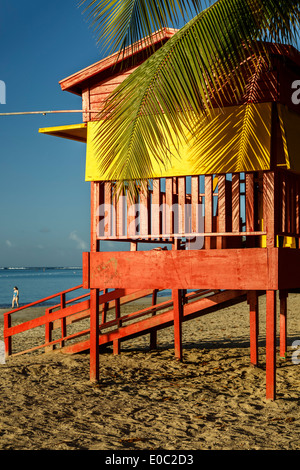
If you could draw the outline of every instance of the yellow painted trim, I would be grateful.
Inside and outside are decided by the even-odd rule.
[[[81,123],[77,124],[61,126],[42,128],[39,129],[39,133],[50,135],[54,136],[68,139],[78,141],[85,143],[87,142],[87,123]]]
[[[155,158],[152,159],[152,173],[146,177],[152,178],[206,174],[231,173],[235,172],[267,170],[270,168],[271,130],[271,103],[260,103],[222,108],[212,110],[209,119],[203,121],[202,125],[197,134],[197,143],[191,135],[186,134],[186,142],[174,149],[174,143],[177,139],[173,136],[173,147],[170,140],[170,161],[167,168],[161,168]],[[86,175],[86,181],[94,181],[109,180],[108,173],[101,170],[101,147],[95,144],[96,129],[100,122],[89,122],[87,136]]]

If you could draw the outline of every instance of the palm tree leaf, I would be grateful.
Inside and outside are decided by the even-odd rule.
[[[148,37],[151,41],[151,33],[166,27],[178,27],[181,19],[185,22],[203,9],[203,6],[207,5],[207,0],[91,0],[82,0],[81,5],[86,5],[84,12],[88,15],[88,19],[94,29],[98,43],[106,49],[112,52],[124,49],[129,46],[133,46],[137,42],[143,38]]]
[[[128,77],[110,96],[101,114],[96,143],[99,156],[99,165],[113,178],[120,181],[147,179],[153,168],[153,158],[162,165],[168,165],[170,154],[170,141],[174,150],[181,148],[179,143],[185,140],[186,129],[193,134],[204,114],[214,106],[220,106],[229,100],[236,102],[246,101],[247,83],[241,64],[251,72],[257,63],[257,56],[263,52],[257,41],[265,39],[283,41],[296,37],[296,31],[299,25],[300,2],[267,0],[262,1],[250,0],[220,0],[199,14],[182,28],[162,47]],[[247,115],[243,128],[247,128]],[[178,137],[174,140],[174,132]]]

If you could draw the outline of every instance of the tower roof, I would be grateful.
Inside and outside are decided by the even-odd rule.
[[[164,28],[139,41],[128,47],[122,52],[117,52],[75,73],[59,82],[62,90],[65,90],[80,95],[82,94],[82,90],[86,88],[90,83],[102,81],[108,77],[116,74],[120,69],[129,65],[133,66],[133,61],[129,59],[135,59],[135,66],[147,59],[153,52],[153,47],[155,51],[162,46],[166,41],[176,33],[177,29]]]

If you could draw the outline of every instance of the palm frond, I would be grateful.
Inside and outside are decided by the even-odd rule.
[[[98,0],[82,0],[81,6],[85,5],[85,12],[90,23],[94,30],[96,37],[98,43],[107,50],[113,52],[124,49],[129,46],[133,46],[137,42],[143,38],[148,37],[151,39],[151,33],[166,27],[178,27],[186,22],[203,9],[207,4],[207,0]]]
[[[115,90],[108,100],[100,117],[97,141],[100,167],[118,181],[147,179],[153,168],[153,158],[162,165],[168,165],[171,141],[173,150],[180,147],[177,143],[185,139],[186,130],[193,132],[202,116],[214,106],[221,106],[225,101],[241,102],[247,90],[247,83],[243,69],[248,68],[250,72],[257,62],[257,57],[263,52],[258,43],[267,39],[271,41],[285,41],[296,38],[300,15],[300,1],[282,0],[219,0],[198,15],[181,29],[160,49],[138,68]],[[174,142],[174,131],[178,138]],[[117,4],[126,3],[118,0]]]

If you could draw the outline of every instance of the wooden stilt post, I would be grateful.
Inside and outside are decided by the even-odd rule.
[[[90,296],[90,378],[91,382],[99,382],[99,289],[91,289]]]
[[[66,319],[65,317],[61,319],[61,333],[62,339],[60,344],[62,349],[63,346],[64,348],[65,343],[63,339],[67,335],[66,330]],[[64,309],[66,304],[65,293],[62,293],[60,297],[60,308],[63,309]]]
[[[252,365],[257,366],[258,364],[258,330],[259,326],[258,319],[258,297],[256,291],[249,291],[248,296],[247,296],[250,312],[250,361]]]
[[[173,303],[174,313],[174,340],[175,358],[180,361],[182,360],[182,318],[183,314],[182,307],[182,294],[180,289],[173,289],[172,292]]]
[[[266,293],[266,398],[271,400],[275,400],[276,396],[276,291],[268,290]]]
[[[287,295],[288,297],[287,291],[284,291],[284,290],[279,292],[280,302],[280,357],[285,359],[286,358],[287,346]]]
[[[157,349],[157,331],[155,328],[154,330],[150,332],[150,350],[154,350]],[[152,304],[153,306],[156,305],[157,301],[157,292],[156,288],[153,292],[152,297]],[[152,316],[153,316],[157,313],[153,311]]]
[[[50,343],[51,343],[52,339],[53,324],[51,321],[47,321],[45,325],[45,344]],[[45,346],[45,352],[49,352],[54,350],[54,345],[47,345],[49,346]],[[45,316],[50,319],[50,314],[51,316],[50,310],[52,310],[48,308],[45,312]]]
[[[5,358],[8,359],[8,358],[12,353],[12,338],[10,335],[9,337],[5,337],[4,341],[5,345]],[[9,314],[5,315],[4,316],[4,331],[11,327],[11,315]]]
[[[113,354],[115,355],[119,355],[120,353],[120,341],[119,339],[115,339],[114,341],[113,339]],[[117,321],[120,317],[120,300],[118,297],[115,301],[115,311],[116,319]],[[118,327],[119,329],[121,325],[121,321],[119,321],[118,323]]]

